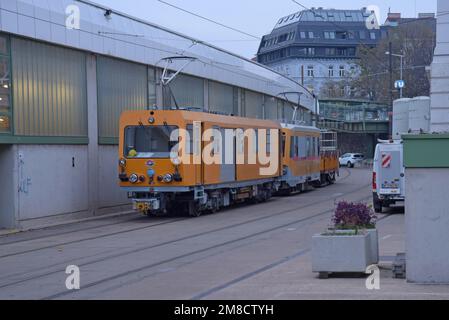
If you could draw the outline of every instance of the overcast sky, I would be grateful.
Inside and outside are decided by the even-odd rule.
[[[92,0],[94,1],[128,14],[163,26],[213,44],[249,58],[253,58],[259,46],[259,41],[255,39],[210,23],[166,5],[156,0]],[[278,20],[282,17],[301,10],[299,6],[290,0],[164,0],[170,3],[232,27],[260,37],[270,32]],[[315,7],[342,9],[357,9],[376,4],[380,9],[380,21],[384,22],[389,8],[394,12],[400,12],[406,17],[415,17],[418,12],[436,12],[436,0],[343,0],[339,1],[331,0],[297,0],[308,8]]]

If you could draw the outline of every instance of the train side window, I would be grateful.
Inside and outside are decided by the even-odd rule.
[[[255,134],[254,139],[254,144],[253,148],[255,149],[253,149],[256,154],[257,154],[258,150],[258,141],[259,143],[258,134],[258,129],[254,129]]]
[[[212,136],[211,142],[213,142],[213,151],[214,155],[217,154],[221,154],[221,149],[223,141],[222,139],[221,132],[221,128],[219,127],[214,126],[213,129],[214,129],[213,134],[213,138]]]
[[[306,140],[306,147],[307,153],[306,157],[309,158],[311,155],[311,141],[310,137],[307,137]]]
[[[240,128],[237,128],[235,132],[236,137],[237,145],[236,144],[237,152],[240,154],[244,154],[244,130]]]
[[[285,157],[286,153],[286,137],[284,134],[282,137],[281,143],[282,157]]]
[[[267,129],[266,136],[266,151],[267,153],[271,153],[271,134],[270,129]]]
[[[290,139],[290,158],[293,158],[297,155],[295,154],[296,148],[296,140],[295,138],[297,137],[291,136]]]
[[[192,124],[188,124],[186,128],[187,134],[188,134],[185,146],[186,148],[186,154],[193,154],[193,126]]]

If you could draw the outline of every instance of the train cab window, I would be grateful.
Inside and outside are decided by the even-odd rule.
[[[172,149],[179,141],[170,142],[170,137],[173,131],[179,128],[175,126],[166,126],[139,126],[127,127],[125,130],[125,155],[130,158],[170,158],[170,153]]]

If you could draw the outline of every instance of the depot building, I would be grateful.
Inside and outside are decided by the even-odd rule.
[[[141,110],[157,108],[172,108],[176,102],[181,107],[190,107],[206,111],[264,119],[292,120],[295,98],[290,99],[281,93],[299,91],[300,99],[299,119],[311,125],[315,102],[313,95],[298,83],[257,63],[200,41],[87,1],[33,0],[0,0],[0,174],[2,178],[0,197],[0,228],[30,228],[129,209],[127,195],[118,188],[118,120],[122,110]],[[183,70],[170,84],[173,94],[160,81],[165,66],[172,72]],[[73,5],[79,10],[79,29],[68,26],[67,21],[72,19]],[[194,58],[184,69],[187,60],[166,58],[182,56]]]

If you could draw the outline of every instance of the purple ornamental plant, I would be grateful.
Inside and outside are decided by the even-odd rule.
[[[377,217],[374,213],[371,207],[363,203],[355,203],[344,201],[338,203],[332,220],[334,224],[335,229],[341,229],[345,230],[350,229],[371,229],[375,228]]]

